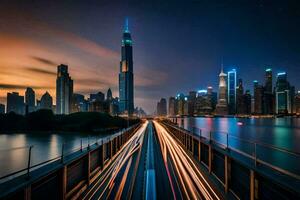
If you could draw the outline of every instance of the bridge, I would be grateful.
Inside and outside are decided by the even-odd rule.
[[[26,200],[35,199],[169,199],[300,199],[300,189],[299,166],[294,169],[285,169],[259,156],[259,144],[252,144],[254,148],[250,153],[246,151],[232,147],[228,134],[223,136],[225,142],[220,142],[214,133],[205,134],[199,129],[186,130],[169,120],[148,120],[117,133],[110,137],[68,154],[63,154],[57,158],[33,167],[28,162],[28,168],[12,174],[10,178],[0,184],[0,199],[22,199]],[[299,159],[299,155],[279,149],[270,149],[291,156],[295,159]]]

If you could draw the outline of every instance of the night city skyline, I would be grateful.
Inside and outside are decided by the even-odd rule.
[[[145,3],[134,1],[127,3],[113,3],[106,1],[102,2],[54,3],[38,2],[13,4],[10,0],[1,6],[0,59],[1,71],[0,80],[1,88],[0,93],[1,103],[6,103],[6,93],[16,91],[23,95],[27,86],[33,87],[39,99],[47,90],[55,100],[55,90],[56,66],[62,63],[68,65],[70,73],[74,81],[74,92],[86,95],[100,91],[105,92],[108,88],[112,88],[113,95],[118,97],[118,76],[120,57],[120,48],[122,31],[125,17],[129,18],[134,47],[135,105],[144,108],[149,114],[155,110],[157,100],[161,97],[175,96],[178,92],[187,93],[190,91],[202,89],[213,85],[214,91],[218,91],[218,76],[222,61],[226,72],[233,68],[237,70],[238,78],[243,78],[244,88],[253,91],[253,79],[264,83],[264,70],[269,67],[273,69],[273,86],[277,72],[287,72],[289,82],[299,91],[298,68],[300,61],[297,55],[299,43],[299,6],[291,3],[267,3],[263,1],[256,3],[203,3],[195,2],[183,3],[179,2]]]

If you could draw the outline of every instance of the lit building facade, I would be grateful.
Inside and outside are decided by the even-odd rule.
[[[126,20],[125,26],[123,34],[121,52],[120,70],[119,77],[119,108],[121,113],[130,115],[133,114],[134,110],[134,84],[133,65],[133,61],[132,40],[131,35],[128,28],[128,20]]]
[[[277,78],[275,90],[276,108],[275,107],[276,114],[291,114],[293,110],[294,91],[294,87],[291,87],[288,81],[287,80],[287,74],[284,72],[277,74]]]
[[[177,105],[175,97],[171,97],[169,98],[168,109],[168,115],[171,116],[176,116],[177,112],[177,111],[176,103]]]
[[[274,99],[272,79],[272,70],[273,69],[269,68],[265,70],[265,81],[264,92],[263,101],[264,105],[263,106],[263,114],[273,114],[274,112]]]
[[[57,67],[58,71],[57,69],[56,91],[56,114],[69,114],[71,110],[71,102],[73,91],[73,81],[69,75],[68,70],[68,66],[62,64]]]
[[[242,79],[239,79],[238,81],[238,85],[236,91],[236,114],[244,114],[244,104],[243,106],[244,102],[244,91]]]
[[[167,103],[166,99],[162,98],[161,99],[157,104],[157,115],[160,116],[166,116],[167,114]]]
[[[218,104],[217,102],[215,113],[218,115],[227,115],[228,113],[227,96],[227,89],[226,80],[227,76],[223,71],[223,67],[219,76],[219,89]]]
[[[228,108],[229,114],[235,114],[236,112],[236,95],[237,77],[236,71],[237,70],[233,69],[232,70],[228,72],[227,81],[227,92],[228,104]]]

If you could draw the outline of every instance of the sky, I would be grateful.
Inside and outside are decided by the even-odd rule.
[[[0,12],[0,102],[6,103],[6,93],[16,91],[23,95],[27,87],[33,87],[39,99],[47,90],[55,98],[56,68],[61,63],[69,65],[70,74],[74,81],[74,91],[86,95],[100,91],[105,92],[111,87],[114,96],[118,96],[118,79],[122,31],[125,18],[129,18],[129,27],[133,40],[133,47],[135,94],[135,106],[143,107],[149,114],[155,110],[157,101],[162,97],[167,98],[181,92],[186,94],[192,90],[197,90],[212,86],[216,92],[218,85],[218,75],[223,61],[225,71],[235,68],[239,78],[243,79],[245,89],[253,89],[253,80],[264,81],[264,70],[272,67],[274,80],[277,72],[286,71],[291,84],[300,89],[299,73],[300,59],[300,5],[295,1],[177,1],[111,1],[107,0],[99,1],[23,1],[1,1]]]

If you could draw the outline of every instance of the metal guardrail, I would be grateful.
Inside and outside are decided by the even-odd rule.
[[[290,156],[294,157],[295,161],[300,163],[300,153],[283,148],[261,142],[249,140],[237,137],[229,134],[225,132],[211,132],[213,131],[205,132],[208,134],[203,134],[203,130],[197,127],[192,127],[191,130],[184,129],[183,127],[180,127],[172,122],[168,122],[173,126],[189,134],[198,139],[205,141],[214,143],[225,150],[231,150],[237,153],[250,159],[254,162],[254,166],[256,167],[258,163],[268,167],[276,171],[298,180],[300,180],[300,175],[290,170],[277,166],[258,156],[259,155],[258,148],[265,148],[272,151],[282,153],[287,155],[285,156]],[[236,140],[242,143],[245,143],[249,145],[252,145],[253,151],[249,153],[237,148],[230,145],[230,139]],[[226,138],[223,144],[221,141],[215,139],[218,133],[218,136],[222,135]]]
[[[65,157],[77,152],[81,151],[82,153],[83,149],[89,149],[90,146],[96,144],[107,142],[112,140],[116,137],[129,130],[137,126],[137,124],[133,125],[133,126],[126,128],[114,133],[113,135],[98,139],[94,140],[96,142],[92,143],[91,142],[90,137],[81,138],[80,141],[80,146],[78,146],[67,151],[65,149],[67,143],[62,143],[61,146],[61,154],[50,159],[40,162],[36,164],[32,165],[32,150],[33,150],[35,146],[34,145],[28,146],[18,147],[6,149],[0,149],[0,153],[4,151],[23,150],[21,149],[28,150],[28,154],[27,163],[26,167],[16,171],[7,174],[1,177],[0,178],[0,182],[3,182],[2,183],[6,181],[5,179],[13,178],[17,176],[18,175],[22,175],[27,174],[28,179],[30,176],[30,172],[33,170],[56,161],[61,161],[59,162],[63,163]],[[87,140],[87,144],[83,145],[83,140]]]

